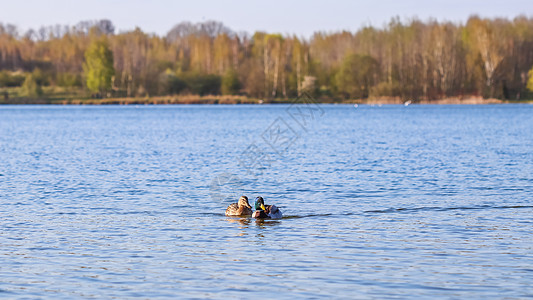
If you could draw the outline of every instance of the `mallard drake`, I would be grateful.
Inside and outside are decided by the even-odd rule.
[[[280,210],[274,205],[265,205],[264,203],[264,199],[260,196],[256,198],[255,207],[256,211],[253,213],[252,217],[257,218],[263,218],[278,219],[282,218],[282,214]]]
[[[229,205],[225,212],[226,217],[227,216],[248,216],[252,215],[252,210],[250,205],[248,202],[248,198],[245,196],[241,196],[238,201],[238,203],[233,203]]]

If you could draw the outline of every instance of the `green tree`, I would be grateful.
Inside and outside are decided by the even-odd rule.
[[[504,26],[488,19],[481,19],[477,17],[471,17],[467,23],[463,30],[463,41],[473,57],[481,61],[485,75],[485,91],[483,94],[488,97],[494,97],[495,74],[498,68],[505,57],[507,44],[513,44],[509,41],[509,37],[501,32]]]
[[[240,82],[238,78],[238,74],[234,71],[233,70],[229,70],[222,78],[221,86],[221,90],[222,94],[227,95],[235,94],[239,92],[241,86]]]
[[[199,73],[193,72],[188,73],[178,74],[179,79],[183,80],[186,83],[188,92],[192,94],[203,96],[204,95],[216,95],[220,94],[221,80],[220,76],[212,74],[203,75]]]
[[[27,97],[33,98],[37,98],[42,96],[43,92],[41,86],[37,81],[35,78],[34,74],[30,73],[26,76],[26,78],[22,86],[22,94]]]
[[[533,66],[530,71],[528,73],[529,79],[528,77],[527,85],[527,89],[532,92],[533,92]]]
[[[85,53],[85,62],[83,66],[86,78],[87,87],[94,92],[103,92],[111,87],[111,80],[115,73],[113,66],[113,54],[110,49],[106,39],[101,39],[93,41]]]
[[[187,88],[187,83],[180,78],[176,76],[177,75],[168,68],[165,72],[160,75],[160,89],[159,93],[163,95],[176,95],[180,93]]]
[[[346,97],[362,99],[360,98],[368,98],[369,94],[369,90],[374,84],[376,76],[377,78],[378,66],[377,60],[368,55],[353,54],[346,57],[343,62],[336,76],[336,81],[339,91]]]

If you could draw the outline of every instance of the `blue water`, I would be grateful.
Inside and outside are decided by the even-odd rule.
[[[0,298],[236,298],[258,297],[288,299],[299,298],[533,298],[533,105],[453,106],[415,106],[280,105],[240,106],[0,106]],[[224,217],[225,208],[242,193],[252,199],[260,195],[283,211],[284,219],[265,221]]]

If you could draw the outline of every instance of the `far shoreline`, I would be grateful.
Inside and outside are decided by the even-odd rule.
[[[366,99],[360,99],[340,100],[317,98],[303,98],[263,100],[244,96],[232,96],[208,95],[204,96],[190,95],[183,96],[167,96],[145,97],[111,98],[67,99],[35,99],[21,98],[5,100],[0,100],[0,105],[189,105],[193,104],[208,105],[227,105],[250,104],[258,105],[267,104],[286,104],[310,102],[321,104],[381,105],[408,105],[412,104],[433,105],[475,105],[498,104],[533,104],[533,100],[503,100],[491,98],[487,99],[477,96],[461,98],[447,98],[428,100],[404,100],[396,98]]]

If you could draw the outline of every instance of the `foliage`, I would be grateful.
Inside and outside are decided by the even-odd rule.
[[[471,16],[465,24],[432,21],[422,22],[415,19],[403,22],[395,18],[382,28],[366,27],[354,32],[318,32],[308,39],[301,39],[295,36],[256,32],[251,35],[234,32],[219,22],[211,21],[194,24],[186,22],[178,24],[164,37],[146,33],[139,29],[116,34],[113,24],[108,20],[81,22],[74,26],[50,26],[20,34],[16,26],[0,24],[0,87],[20,87],[27,78],[25,74],[32,73],[32,80],[41,86],[85,88],[101,93],[108,91],[112,86],[114,95],[131,97],[190,93],[197,94],[242,94],[262,99],[287,98],[297,97],[310,88],[318,96],[333,99],[345,98],[394,97],[409,99],[434,99],[469,95],[521,100],[533,84],[528,84],[528,75],[533,63],[533,18],[522,16],[512,19],[490,19]]]
[[[35,74],[30,73],[28,74],[27,74],[24,82],[22,86],[22,95],[31,98],[37,98],[42,96],[43,95],[43,91],[41,86],[37,81],[34,75]]]
[[[527,87],[530,92],[533,92],[533,66],[528,73],[529,77],[528,75]]]
[[[187,84],[185,81],[178,77],[171,70],[167,70],[166,72],[161,75],[161,85],[162,90],[160,94],[174,95],[179,94],[187,88]]]
[[[373,86],[377,76],[378,70],[378,65],[375,59],[368,55],[353,54],[345,58],[336,76],[337,87],[339,91],[348,97],[357,99],[368,98],[370,86]]]
[[[94,92],[102,92],[111,88],[111,81],[115,71],[113,67],[113,54],[109,47],[107,40],[103,39],[99,39],[92,42],[91,44],[85,52],[85,62],[83,66],[86,78],[87,87]]]
[[[47,76],[42,72],[40,68],[37,68],[33,70],[32,75],[33,78],[37,84],[41,86],[49,84],[48,83],[48,76]]]
[[[179,75],[179,78],[183,80],[186,84],[186,90],[192,94],[196,94],[201,96],[206,95],[216,95],[220,94],[220,90],[221,80],[220,76],[215,75],[211,74],[206,74],[206,75],[193,72],[191,73],[184,73]]]
[[[23,74],[11,73],[7,71],[0,71],[0,87],[14,87],[21,86],[25,80],[25,76]]]
[[[81,77],[79,74],[65,72],[63,73],[58,73],[56,76],[56,80],[55,82],[57,86],[64,87],[80,87],[82,86],[82,82]]]
[[[221,87],[221,91],[223,95],[234,95],[238,93],[241,87],[241,84],[239,80],[238,75],[234,70],[228,70],[224,76],[222,78]]]
[[[394,97],[401,94],[400,93],[401,87],[399,86],[397,82],[380,82],[380,83],[374,86],[370,89],[370,93],[369,96],[373,98],[386,97]]]

